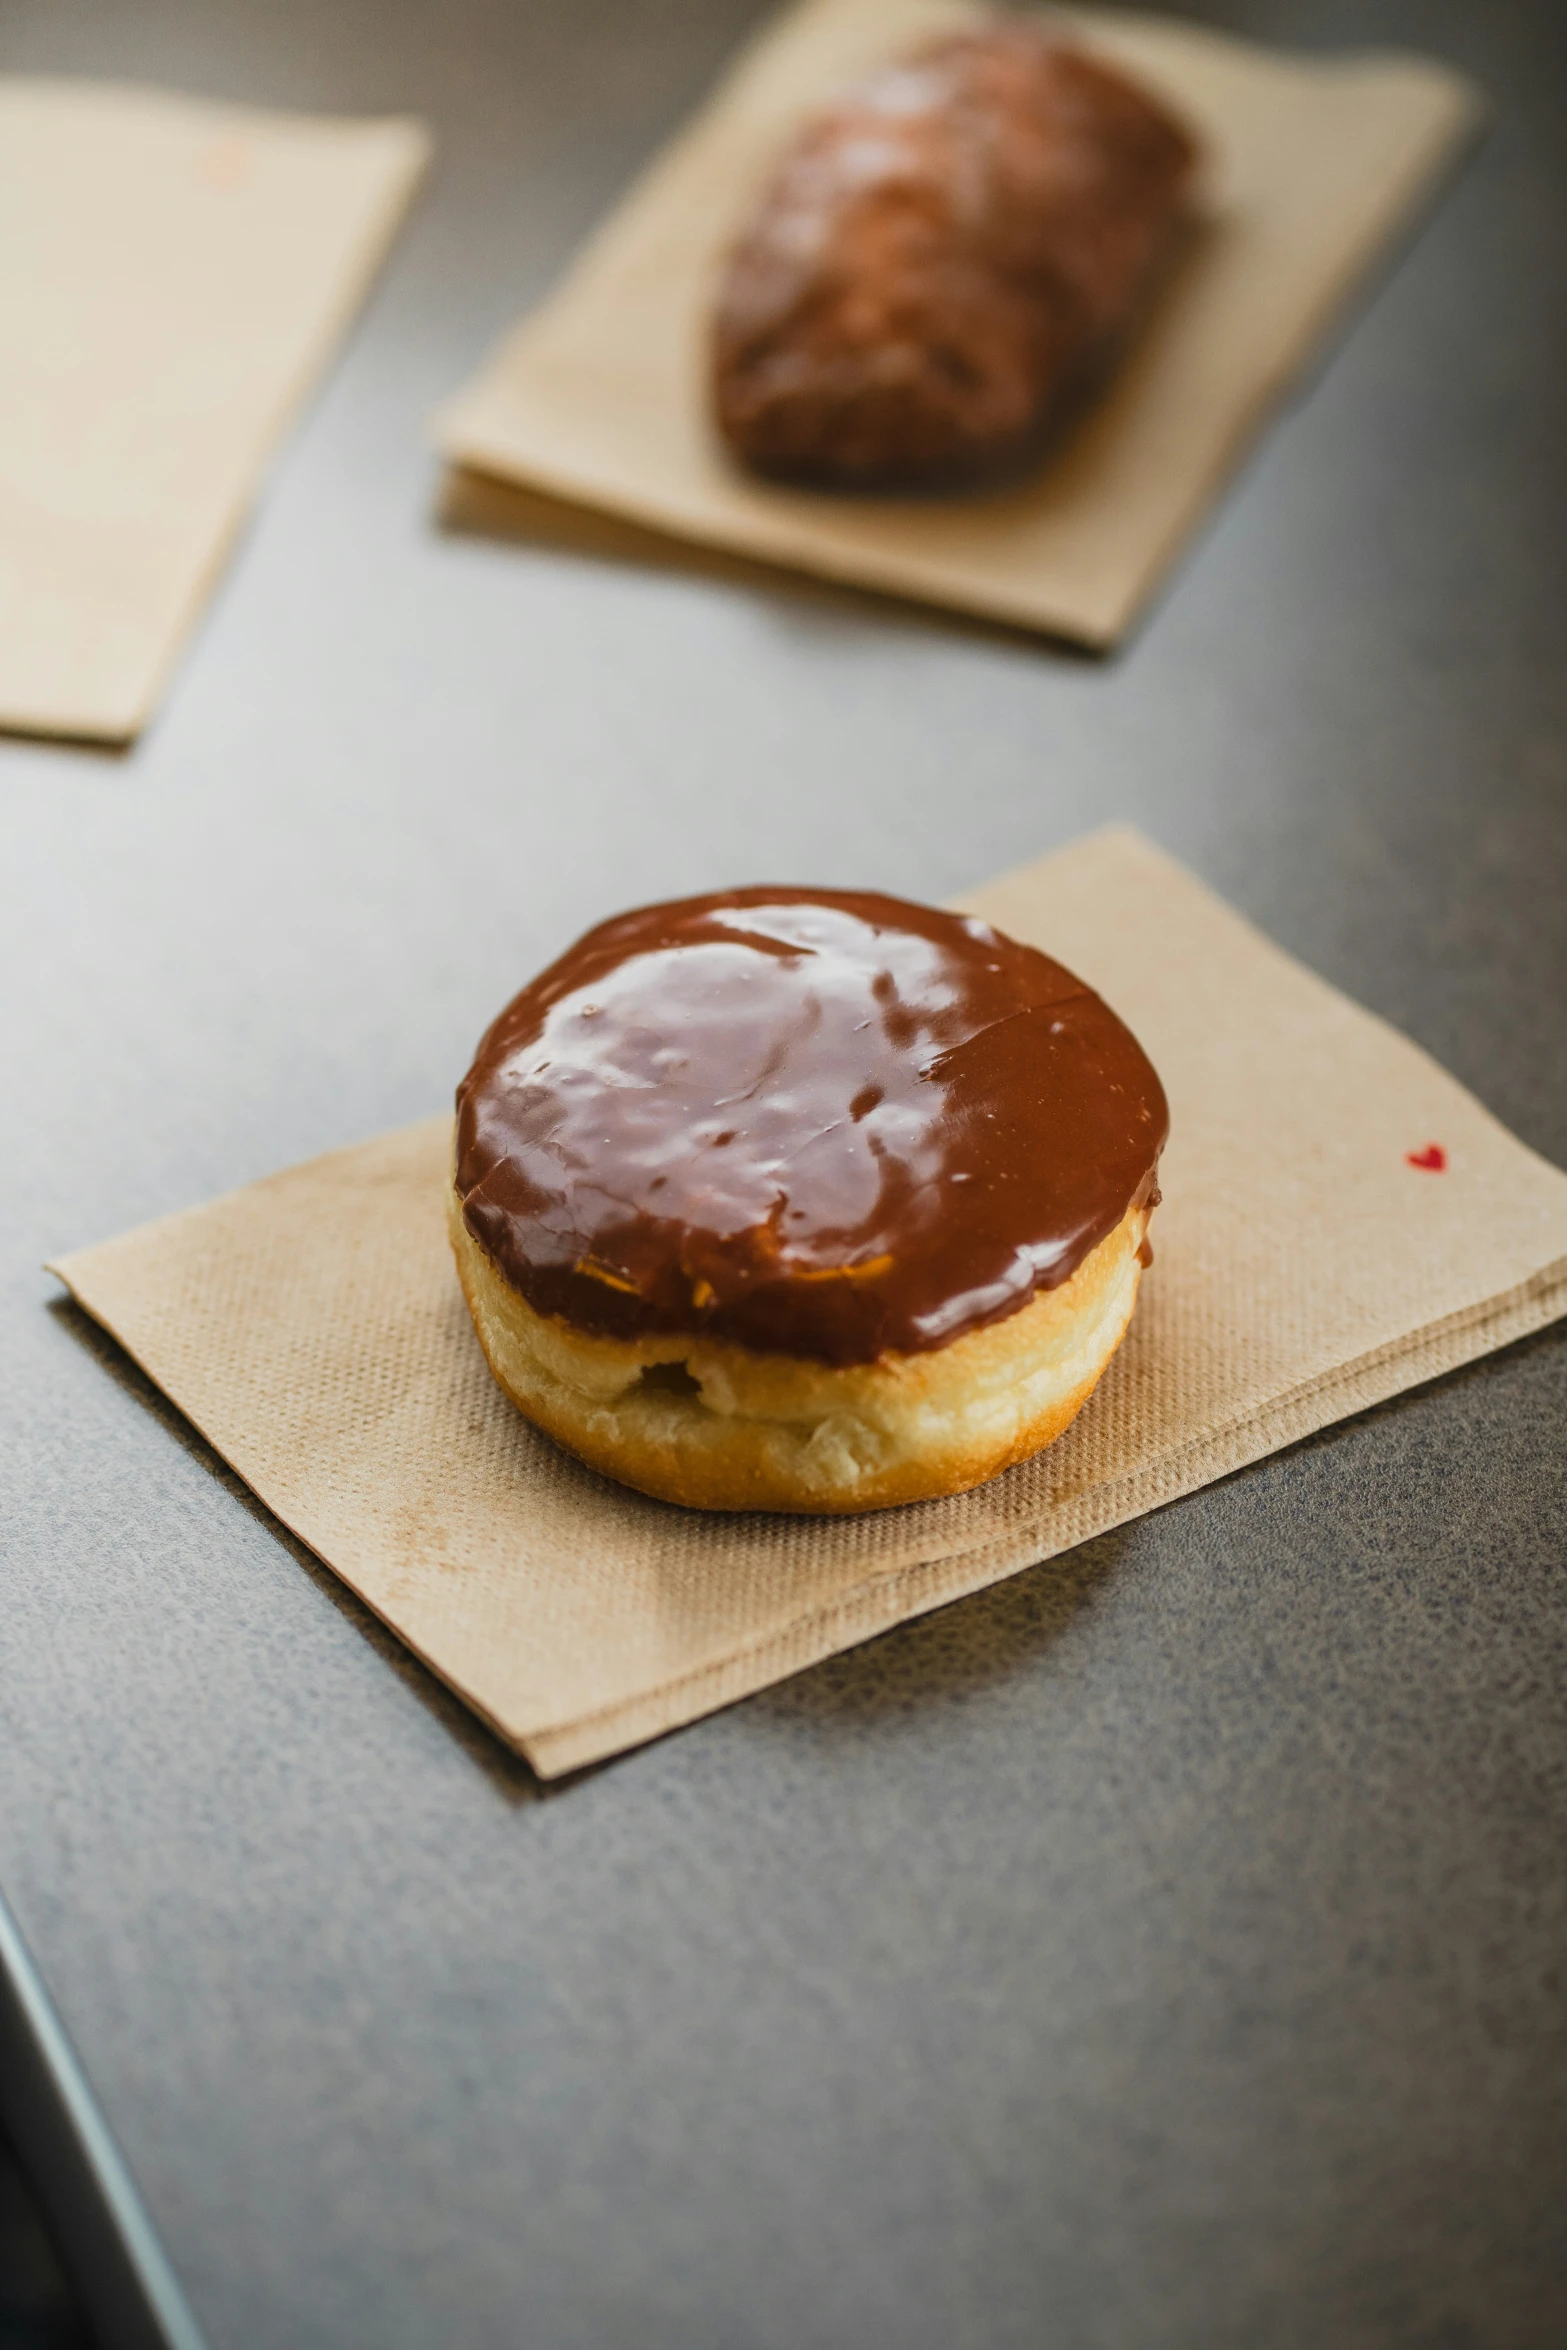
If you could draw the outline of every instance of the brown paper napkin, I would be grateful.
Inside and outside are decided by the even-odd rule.
[[[707,1516],[650,1501],[586,1471],[525,1424],[492,1384],[460,1296],[442,1223],[451,1129],[446,1117],[325,1157],[51,1267],[281,1519],[543,1774],[556,1774],[650,1737],[1185,1493],[1337,1419],[1567,1314],[1567,1177],[1527,1150],[1419,1049],[1292,961],[1134,832],[1101,832],[962,901],[1078,968],[1129,1019],[1163,1074],[1174,1116],[1152,1266],[1127,1340],[1083,1415],[1055,1447],[969,1496],[842,1520]]]
[[[1153,16],[1067,10],[1083,38],[1163,92],[1200,128],[1213,154],[1210,217],[1140,340],[1082,426],[1034,479],[1004,492],[939,502],[833,498],[755,484],[726,460],[707,421],[704,338],[716,262],[789,129],[844,79],[923,35],[973,18],[957,0],[810,0],[749,48],[693,127],[654,164],[556,290],[437,421],[438,443],[451,460],[696,540],[1107,648],[1119,638],[1251,437],[1372,262],[1399,230],[1478,116],[1477,97],[1453,72],[1418,59],[1380,57],[1307,62]]]
[[[126,741],[141,729],[248,505],[268,453],[357,306],[426,161],[428,140],[417,123],[332,121],[263,113],[141,90],[67,81],[0,80],[0,310],[7,324],[0,380],[0,727],[108,741]]]

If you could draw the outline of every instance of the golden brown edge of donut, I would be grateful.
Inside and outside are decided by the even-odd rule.
[[[1053,1443],[1082,1409],[1123,1337],[1136,1302],[1149,1208],[1136,1203],[1062,1286],[1038,1292],[1022,1310],[931,1350],[841,1367],[749,1348],[691,1333],[653,1333],[631,1340],[593,1335],[530,1307],[469,1232],[454,1184],[448,1190],[448,1227],[461,1285],[481,1347],[497,1384],[525,1417],[594,1470],[658,1499],[705,1510],[847,1514],[963,1492]]]

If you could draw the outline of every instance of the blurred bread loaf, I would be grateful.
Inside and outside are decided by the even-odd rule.
[[[1084,388],[1135,320],[1186,219],[1197,158],[1194,137],[1157,102],[1109,66],[1045,27],[1004,19],[931,43],[869,76],[805,126],[784,156],[724,266],[713,328],[712,387],[717,423],[734,453],[755,471],[841,487],[940,485],[1026,455]]]

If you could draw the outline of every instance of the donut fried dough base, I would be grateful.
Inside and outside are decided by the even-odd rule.
[[[951,1494],[973,1487],[1054,1442],[1085,1404],[1124,1334],[1136,1300],[1149,1210],[1136,1205],[1059,1288],[1039,1291],[1022,1310],[935,1349],[840,1368],[687,1333],[655,1333],[631,1341],[594,1335],[536,1312],[504,1278],[469,1232],[454,1189],[447,1198],[450,1236],[468,1308],[491,1372],[523,1415],[597,1471],[657,1498],[695,1508],[844,1514]]]

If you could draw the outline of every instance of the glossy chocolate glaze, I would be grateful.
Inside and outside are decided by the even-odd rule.
[[[652,906],[600,924],[523,990],[489,1029],[458,1092],[456,1184],[468,1228],[508,1281],[538,1310],[607,1336],[691,1331],[839,1366],[936,1348],[1063,1282],[1136,1201],[1149,1200],[1169,1118],[1160,1081],[1133,1036],[1097,995],[1061,965],[979,921],[873,894],[762,886]]]

